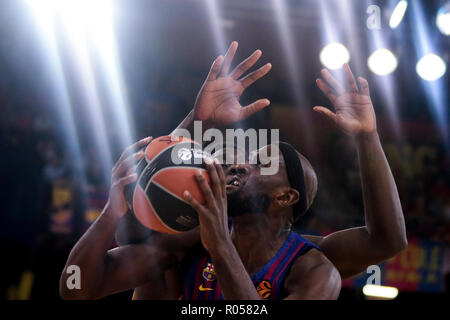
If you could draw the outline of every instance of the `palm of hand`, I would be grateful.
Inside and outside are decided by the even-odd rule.
[[[376,131],[376,119],[374,110],[370,95],[369,85],[366,79],[359,77],[358,80],[360,87],[359,89],[350,68],[347,63],[344,67],[346,75],[348,89],[345,89],[331,74],[327,69],[322,70],[322,75],[325,80],[317,79],[317,84],[321,91],[329,98],[333,105],[335,112],[321,106],[317,106],[313,109],[322,114],[344,132],[352,136],[355,136]]]
[[[336,115],[336,124],[346,133],[350,135],[354,135],[358,133],[365,133],[375,131],[375,114],[370,96],[357,93],[346,93],[338,97],[333,103]]]
[[[271,67],[270,62],[255,71],[243,76],[258,60],[261,56],[262,52],[257,50],[238,65],[230,72],[228,72],[238,46],[237,42],[233,42],[226,53],[225,57],[219,56],[213,63],[209,73],[197,97],[194,108],[194,119],[204,121],[211,126],[217,125],[221,126],[230,124],[244,119],[268,106],[271,102],[266,99],[260,99],[246,106],[240,104],[239,99],[243,92],[247,88],[270,71]]]
[[[243,94],[244,89],[240,82],[235,80],[230,77],[224,77],[212,81],[206,82],[202,88],[197,98],[195,110],[196,118],[200,120],[207,120],[218,125],[227,125],[235,122],[241,120],[243,108],[239,101],[239,97]]]

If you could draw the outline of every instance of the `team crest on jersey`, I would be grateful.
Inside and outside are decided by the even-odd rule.
[[[216,274],[215,271],[213,264],[209,263],[208,263],[206,267],[203,269],[202,274],[203,278],[207,281],[214,281],[215,279]]]
[[[259,282],[257,286],[257,291],[260,296],[264,299],[268,299],[271,297],[271,293],[272,285],[268,280],[263,280]]]

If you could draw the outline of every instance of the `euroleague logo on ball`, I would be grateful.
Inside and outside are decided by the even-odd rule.
[[[202,159],[211,158],[211,155],[204,151],[200,149],[194,148],[190,148],[182,147],[177,150],[177,157],[183,162],[190,161],[192,158],[197,159]],[[180,161],[172,161],[176,163]]]

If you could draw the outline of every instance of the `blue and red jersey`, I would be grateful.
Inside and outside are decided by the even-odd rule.
[[[276,300],[285,298],[282,284],[285,277],[295,259],[300,257],[313,248],[319,249],[318,247],[295,232],[291,231],[284,243],[272,259],[261,269],[251,277],[252,281],[261,297],[264,299],[272,299]],[[223,298],[212,261],[208,253],[204,248],[200,248],[198,254],[195,256],[187,270],[183,291],[181,299],[186,300],[222,300]]]

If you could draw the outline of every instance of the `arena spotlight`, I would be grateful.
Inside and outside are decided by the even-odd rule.
[[[323,48],[320,54],[320,60],[323,65],[327,68],[332,70],[336,70],[342,67],[346,63],[350,62],[350,54],[347,48],[343,44],[339,43],[333,43],[328,45]]]
[[[225,34],[224,30],[225,26],[223,22],[225,21],[220,14],[220,9],[217,0],[205,0],[204,2],[208,11],[208,18],[211,25],[211,31],[212,29],[214,39],[216,43],[216,53],[224,55],[226,51],[228,46],[225,38]]]
[[[398,61],[396,57],[390,50],[386,49],[379,49],[372,53],[368,59],[368,66],[371,71],[376,74],[382,76],[390,74],[395,71],[398,65]]]
[[[382,298],[385,299],[393,299],[397,297],[398,293],[398,289],[394,287],[385,286],[377,285],[368,285],[370,284],[363,286],[363,291],[364,295],[372,297]]]
[[[439,9],[437,14],[436,21],[437,26],[441,33],[449,37],[450,33],[450,1],[443,6]]]
[[[85,105],[87,114],[86,119],[87,125],[93,128],[93,142],[97,147],[98,159],[102,166],[102,173],[105,182],[109,182],[113,161],[108,132],[110,124],[106,122],[113,121],[113,125],[120,133],[115,143],[118,147],[123,148],[134,140],[134,132],[128,110],[128,103],[121,71],[114,30],[114,0],[28,0],[30,7],[34,12],[45,24],[50,33],[56,33],[56,27],[64,39],[64,43],[70,50],[61,51],[69,53],[74,67],[69,78],[79,84],[80,97]],[[55,50],[59,53],[59,44],[55,37]],[[63,77],[68,77],[63,69]],[[108,113],[108,119],[105,115],[106,109]]]
[[[405,14],[408,6],[408,2],[405,0],[400,0],[394,9],[390,19],[389,24],[390,28],[393,29],[397,28],[398,26],[401,22],[402,21]]]
[[[428,81],[434,81],[440,78],[445,74],[446,70],[446,65],[442,58],[437,55],[433,54],[428,54],[419,60],[416,66],[416,70],[420,77]]]

